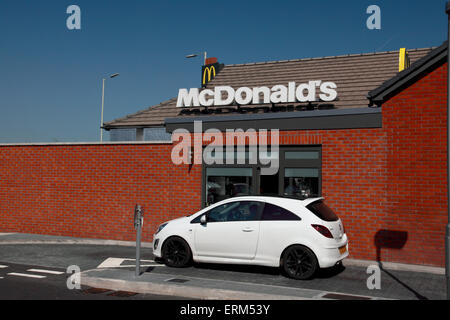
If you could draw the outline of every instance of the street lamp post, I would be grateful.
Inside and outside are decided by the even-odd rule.
[[[203,55],[204,57],[204,59],[203,64],[206,65],[207,53],[205,50],[203,53],[193,54],[187,55],[186,58],[192,58],[196,57],[200,55]]]
[[[106,78],[103,78],[102,81],[102,98],[101,115],[100,132],[100,142],[103,142],[103,123],[104,105],[104,98],[105,82]],[[116,73],[111,75],[110,74],[109,78],[113,78],[118,76],[119,74],[120,73]]]
[[[450,144],[450,53],[450,47],[449,43],[450,37],[450,2],[446,2],[446,12],[448,17],[448,21],[447,58],[447,66],[448,70],[447,77],[447,200],[448,220],[446,230],[445,244],[446,252],[445,262],[446,278],[447,296],[447,300],[450,300],[450,167],[449,162],[450,156],[450,152],[449,148]]]

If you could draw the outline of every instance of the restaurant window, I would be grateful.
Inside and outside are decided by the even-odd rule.
[[[126,128],[122,129],[111,129],[110,132],[110,141],[116,142],[117,141],[136,141],[136,128]]]
[[[284,195],[292,196],[296,196],[302,198],[316,197],[319,196],[319,170],[316,168],[284,168]]]
[[[204,207],[225,199],[238,196],[251,195],[282,196],[296,197],[301,199],[321,196],[321,146],[280,146],[278,150],[268,154],[251,152],[251,148],[247,147],[245,151],[239,152],[236,148],[234,154],[223,155],[222,164],[205,164],[203,168],[203,193],[202,202]],[[277,158],[279,166],[277,174],[268,175],[261,165],[267,158]],[[227,159],[235,160],[233,164],[227,164]],[[250,161],[256,155],[259,161]],[[245,163],[235,161],[239,159],[245,159]],[[207,160],[216,154],[206,155]]]
[[[143,140],[146,141],[171,141],[171,134],[166,132],[166,129],[163,127],[155,127],[151,128],[144,128],[143,131]]]
[[[252,194],[253,184],[253,175],[252,168],[229,168],[224,167],[220,168],[206,168],[206,203],[209,205],[228,198]]]
[[[285,154],[285,159],[288,160],[298,160],[315,159],[319,159],[319,152],[317,151],[286,151]]]

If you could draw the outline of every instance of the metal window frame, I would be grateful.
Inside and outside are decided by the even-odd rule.
[[[282,195],[284,191],[284,168],[317,168],[319,171],[319,177],[318,195],[322,197],[322,145],[279,145],[279,155],[278,190],[278,194]],[[224,164],[220,165],[214,164],[209,166],[202,162],[202,175],[201,182],[202,180],[201,193],[201,208],[206,208],[206,172],[207,168],[252,168],[252,186],[251,190],[254,195],[259,195],[260,183],[260,174],[259,172],[260,164],[236,164],[230,165]],[[285,160],[285,151],[318,151],[319,155],[319,159],[293,159]],[[246,146],[245,151],[248,151],[249,146]],[[235,151],[237,150],[237,146],[235,146]]]

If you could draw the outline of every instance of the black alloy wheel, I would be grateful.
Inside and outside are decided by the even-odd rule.
[[[166,240],[162,249],[162,254],[164,262],[167,266],[171,267],[180,268],[188,266],[191,260],[192,254],[191,256],[191,251],[188,244],[182,239],[177,237],[173,237]]]
[[[299,280],[303,280],[310,279],[314,275],[318,268],[318,263],[316,258],[313,252],[309,249],[303,246],[299,245],[295,245],[288,248],[284,253],[282,257],[283,268],[288,277]]]

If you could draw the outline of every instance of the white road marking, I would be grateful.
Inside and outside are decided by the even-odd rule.
[[[64,273],[64,272],[48,270],[40,269],[29,269],[26,271],[30,272],[45,273],[49,274],[60,275]]]
[[[5,265],[0,265],[0,269],[5,268],[9,267]]]
[[[100,269],[105,268],[118,268],[135,267],[135,259],[117,258],[109,257],[111,258],[108,258],[100,264],[100,265],[96,267]],[[152,260],[141,260],[141,267],[164,267],[164,265],[156,263],[153,263],[156,261]],[[125,261],[133,262],[134,264],[121,265]]]
[[[8,273],[8,275],[17,276],[25,277],[36,278],[46,278],[46,276],[36,275],[31,274],[17,273]]]
[[[111,258],[111,257],[104,260],[99,266],[98,264],[97,268],[106,268],[119,267],[120,265],[125,259],[119,258]]]

